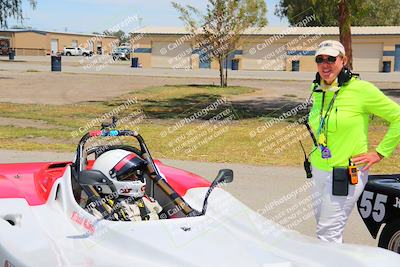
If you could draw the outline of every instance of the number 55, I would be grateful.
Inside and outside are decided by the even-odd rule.
[[[377,194],[374,205],[373,210],[372,209],[372,202],[374,195],[374,193],[369,191],[364,191],[361,200],[359,207],[360,215],[361,213],[362,218],[366,218],[370,216],[372,212],[372,216],[375,222],[380,222],[384,219],[385,215],[385,205],[387,201],[388,196],[380,194]]]

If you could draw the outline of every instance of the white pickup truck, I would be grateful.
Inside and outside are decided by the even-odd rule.
[[[65,47],[64,46],[63,55],[68,56],[92,56],[93,54],[93,52],[85,48],[77,47]]]

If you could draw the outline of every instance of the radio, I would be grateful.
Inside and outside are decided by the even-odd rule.
[[[358,184],[358,168],[353,164],[355,163],[351,163],[349,167],[348,166],[349,176],[350,181],[349,181],[351,185],[355,185]]]

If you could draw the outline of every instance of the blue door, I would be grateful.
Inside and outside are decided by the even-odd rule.
[[[199,68],[211,68],[211,60],[207,57],[208,58],[204,58],[200,60],[199,64]]]
[[[400,45],[396,45],[395,48],[395,56],[394,71],[400,71]]]
[[[224,61],[224,68],[232,69],[232,62],[235,56],[235,54],[236,53],[233,52],[229,53],[227,57]]]
[[[239,60],[237,59],[233,59],[232,62],[232,70],[239,70]]]

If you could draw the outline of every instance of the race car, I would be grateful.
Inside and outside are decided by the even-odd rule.
[[[372,237],[376,239],[383,225],[385,225],[380,233],[378,246],[384,248],[400,253],[400,174],[394,174],[392,175],[370,175],[369,179],[364,191],[357,204],[359,213],[363,219],[364,222]]]
[[[224,184],[233,181],[233,171],[226,169],[221,171],[212,183],[197,175],[165,165],[161,162],[153,159],[142,137],[136,131],[104,129],[84,134],[77,147],[75,159],[70,162],[0,164],[0,266],[12,267],[39,266],[204,266],[292,267],[349,266],[353,267],[398,266],[400,255],[384,249],[357,245],[328,243],[287,230],[262,216],[249,208],[223,189]],[[103,204],[108,200],[99,198],[97,191],[107,188],[116,193],[109,178],[94,169],[94,165],[106,152],[120,150],[133,152],[145,160],[148,171],[146,193],[163,207],[159,220],[128,221],[116,220],[114,215],[100,219],[88,211],[82,203],[81,192],[86,191],[89,197]],[[111,144],[88,147],[88,139],[121,138],[135,138],[139,145]],[[117,172],[125,167],[119,164]]]

